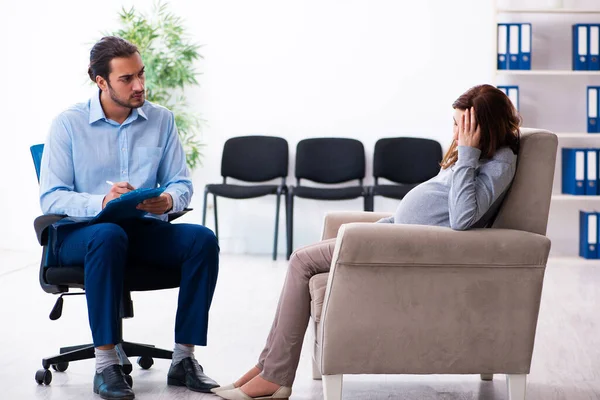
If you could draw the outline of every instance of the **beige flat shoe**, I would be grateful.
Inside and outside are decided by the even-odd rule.
[[[230,400],[269,400],[273,399],[284,400],[288,399],[291,395],[292,391],[290,387],[281,386],[276,392],[269,396],[251,397],[246,394],[238,388],[229,390],[225,390],[215,393],[219,396],[225,399]]]
[[[211,389],[211,393],[215,393],[226,390],[231,390],[236,388],[234,383],[231,384],[223,386],[221,386]]]

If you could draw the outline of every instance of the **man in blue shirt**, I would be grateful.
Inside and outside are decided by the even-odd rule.
[[[208,315],[217,279],[219,248],[214,233],[203,226],[190,224],[168,224],[167,213],[181,211],[189,204],[193,189],[172,111],[145,100],[144,66],[137,48],[121,38],[105,37],[95,44],[90,53],[89,76],[100,89],[89,101],[75,105],[61,114],[53,121],[43,153],[40,182],[40,202],[44,213],[66,214],[73,217],[94,217],[112,200],[136,188],[166,188],[161,195],[138,204],[138,208],[148,212],[147,217],[122,223],[103,223],[78,225],[59,239],[57,259],[60,265],[83,265],[89,320],[95,348],[96,368],[93,390],[105,399],[134,399],[134,393],[127,383],[114,346],[120,341],[119,314],[126,264],[136,264],[164,268],[177,268],[182,271],[175,328],[175,344],[172,363],[168,375],[168,384],[188,387],[193,391],[208,392],[219,385],[204,374],[194,355],[194,345],[206,346]]]

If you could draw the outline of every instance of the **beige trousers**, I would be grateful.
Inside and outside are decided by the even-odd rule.
[[[304,338],[310,316],[310,305],[309,280],[316,274],[329,272],[336,239],[330,239],[298,249],[291,256],[285,281],[279,301],[272,327],[267,339],[266,345],[259,358],[257,367],[262,370],[261,376],[268,381],[284,386],[291,387],[294,380]]]

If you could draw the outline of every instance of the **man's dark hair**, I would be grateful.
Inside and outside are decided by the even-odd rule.
[[[96,82],[96,77],[99,76],[103,77],[107,82],[110,72],[110,61],[115,58],[123,57],[124,58],[129,57],[139,51],[137,47],[128,41],[118,37],[111,36],[101,38],[93,47],[90,52],[90,61],[88,71],[88,75],[93,82]]]

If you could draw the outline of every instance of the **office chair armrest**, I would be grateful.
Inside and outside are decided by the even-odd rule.
[[[37,217],[34,222],[34,227],[38,241],[42,246],[46,245],[48,240],[48,227],[60,220],[68,216],[67,215],[57,214],[48,214]],[[188,212],[194,210],[191,208],[187,208],[179,212],[168,214],[168,221],[170,222],[182,216]]]
[[[67,215],[57,214],[48,214],[37,217],[34,222],[34,227],[38,241],[42,246],[46,245],[48,240],[48,227],[60,220],[68,216]]]
[[[193,208],[185,208],[185,209],[181,211],[168,214],[168,221],[171,222],[176,219],[184,215],[188,212],[193,210]]]

